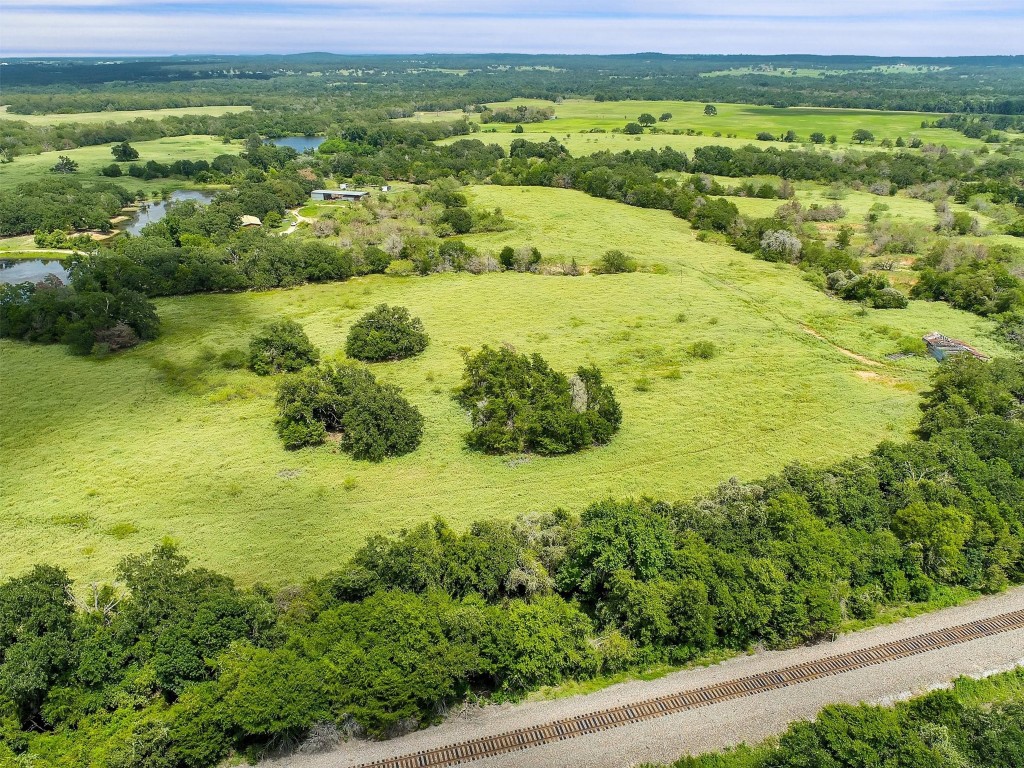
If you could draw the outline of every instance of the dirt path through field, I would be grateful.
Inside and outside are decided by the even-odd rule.
[[[866,365],[875,366],[880,366],[880,363],[871,359],[835,344],[813,329],[807,326],[803,326],[803,331],[808,334],[828,344],[842,354]]]

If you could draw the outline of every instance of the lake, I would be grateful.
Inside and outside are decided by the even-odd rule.
[[[64,283],[68,282],[69,274],[61,262],[57,260],[29,259],[0,259],[0,284],[16,284],[26,282],[40,282],[49,274],[55,275]]]
[[[196,200],[204,204],[210,202],[214,198],[214,193],[185,190],[179,190],[172,192],[167,201],[151,201],[143,204],[139,211],[132,216],[132,220],[123,226],[123,230],[137,236],[146,225],[159,221],[166,215],[168,204],[184,200]]]
[[[278,146],[284,146],[292,148],[302,155],[307,149],[314,150],[318,147],[325,141],[325,137],[307,136],[292,136],[269,139],[266,142]]]

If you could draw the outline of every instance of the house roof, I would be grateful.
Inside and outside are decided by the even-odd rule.
[[[262,222],[258,217],[250,215],[242,215],[240,218],[241,226],[261,226]]]
[[[362,191],[339,189],[320,189],[316,190],[313,190],[312,194],[328,194],[342,196],[364,196],[370,193],[366,191]]]
[[[937,332],[933,332],[924,336],[923,340],[929,348],[934,348],[943,350],[949,352],[961,352],[970,354],[981,360],[988,360],[989,358],[967,343],[957,339],[951,338]]]

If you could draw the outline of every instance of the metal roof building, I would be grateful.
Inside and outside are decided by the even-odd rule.
[[[982,361],[987,361],[989,358],[970,345],[965,342],[945,336],[937,332],[933,332],[923,337],[930,354],[938,360],[941,361],[952,355],[959,354],[969,354]]]
[[[369,192],[363,191],[339,189],[333,190],[315,190],[311,192],[311,199],[315,200],[324,201],[339,200],[353,202],[357,202],[370,194]]]

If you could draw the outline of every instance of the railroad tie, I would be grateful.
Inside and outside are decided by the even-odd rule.
[[[749,696],[900,659],[1005,632],[1024,628],[1024,609],[973,622],[818,660],[664,696],[563,719],[540,725],[448,745],[411,754],[360,764],[355,768],[437,768],[453,766],[577,737],[698,708],[741,697]]]

